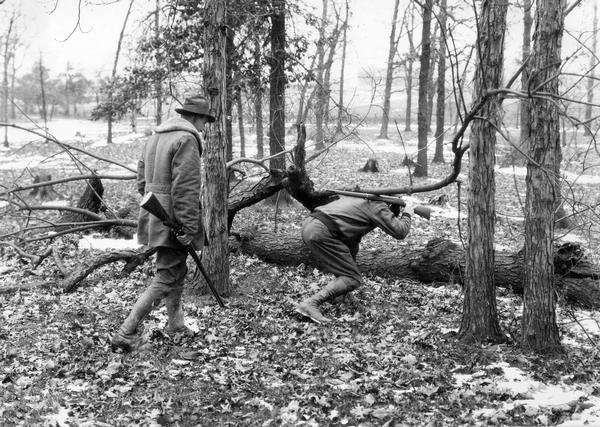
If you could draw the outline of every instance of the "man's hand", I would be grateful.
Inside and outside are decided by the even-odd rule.
[[[411,217],[414,216],[414,207],[411,205],[407,204],[403,209],[403,213],[409,214]]]
[[[393,213],[394,217],[398,217],[398,216],[400,212],[400,206],[396,204],[389,204],[389,208],[392,213]]]
[[[176,237],[179,242],[180,243],[185,246],[189,246],[193,241],[193,236],[191,236],[187,234],[183,234]]]

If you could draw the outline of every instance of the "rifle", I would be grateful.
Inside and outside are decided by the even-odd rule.
[[[361,198],[376,201],[380,201],[391,204],[398,205],[402,207],[406,207],[406,202],[402,198],[398,197],[383,195],[377,195],[373,194],[339,190],[326,189],[323,191],[329,191],[336,194],[345,196]],[[423,206],[414,206],[414,213],[430,221],[431,213],[431,209],[427,207]]]
[[[172,220],[160,202],[152,192],[148,192],[143,198],[140,204],[140,206],[151,214],[157,217],[163,224],[171,229],[177,237],[184,234],[182,225]],[[216,300],[221,307],[225,307],[223,302],[202,264],[192,243],[189,245],[185,246],[188,253],[190,254],[204,278]]]

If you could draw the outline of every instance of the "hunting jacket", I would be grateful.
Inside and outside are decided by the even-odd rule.
[[[202,248],[204,232],[203,234],[200,206],[201,176],[200,166],[201,146],[201,135],[191,123],[181,118],[173,118],[158,126],[145,144],[141,158],[138,163],[137,174],[137,182],[138,192],[143,195],[149,192],[154,193],[169,215],[182,225],[185,233],[194,237],[193,242],[196,248]],[[181,246],[168,228],[155,216],[140,208],[137,233],[138,243],[154,247],[168,247],[181,249]]]

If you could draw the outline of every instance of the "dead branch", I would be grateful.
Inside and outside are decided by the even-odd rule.
[[[145,262],[156,252],[156,248],[151,248],[145,247],[142,251],[129,250],[105,253],[98,256],[95,260],[88,264],[82,265],[76,270],[71,273],[63,282],[61,286],[64,292],[71,292],[77,289],[81,283],[87,276],[98,268],[107,264],[119,261],[127,262],[121,272],[121,277],[128,275],[138,266]]]

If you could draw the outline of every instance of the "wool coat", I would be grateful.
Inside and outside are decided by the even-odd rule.
[[[200,208],[201,174],[200,167],[201,145],[202,139],[200,134],[190,122],[181,118],[173,118],[158,126],[146,143],[137,169],[137,184],[139,193],[143,195],[149,192],[154,193],[171,218],[182,225],[184,232],[193,237],[193,244],[198,249],[202,247],[204,236]],[[137,232],[138,243],[154,247],[167,247],[181,249],[181,245],[166,226],[155,216],[140,207]]]

